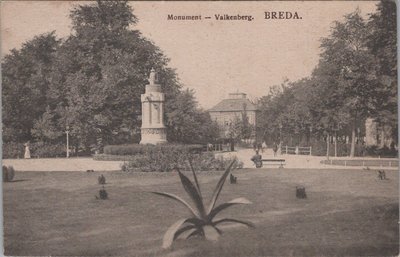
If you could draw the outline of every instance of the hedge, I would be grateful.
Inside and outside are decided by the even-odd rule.
[[[137,155],[141,155],[146,154],[153,151],[169,151],[187,153],[187,152],[194,153],[198,153],[202,151],[204,147],[201,145],[191,145],[171,144],[149,145],[133,144],[128,144],[126,145],[109,145],[104,147],[104,154],[113,155],[130,155],[132,156]]]
[[[135,156],[129,155],[118,155],[100,154],[97,154],[93,155],[93,160],[100,161],[124,161],[135,160]]]
[[[216,157],[212,152],[196,154],[189,153],[184,155],[178,154],[176,152],[166,151],[152,151],[148,154],[144,155],[138,155],[133,157],[134,159],[123,164],[121,168],[124,171],[160,172],[166,172],[173,171],[177,167],[182,170],[190,170],[189,159],[192,161],[193,166],[196,171],[201,171],[222,170],[226,169],[232,160],[236,160],[235,168],[242,168],[244,164],[237,159],[237,157],[223,158],[222,156]]]

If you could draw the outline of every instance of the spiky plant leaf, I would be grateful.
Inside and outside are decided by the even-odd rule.
[[[204,223],[202,220],[195,218],[187,218],[185,222],[186,226],[180,228],[175,234],[175,239],[179,237],[182,233],[184,233],[188,230],[197,229],[201,227]]]
[[[207,225],[203,227],[204,235],[207,240],[213,241],[217,241],[219,237],[220,233],[218,231],[214,226]]]
[[[218,213],[227,208],[234,205],[241,204],[249,204],[253,203],[251,202],[245,198],[241,197],[239,198],[237,198],[225,203],[221,204],[213,209],[209,215],[208,214],[208,219],[211,221]]]
[[[193,174],[194,179],[198,192],[200,196],[201,198],[202,196],[200,188],[197,177],[194,170],[193,166],[192,161],[191,159],[188,160],[189,164],[189,165]]]
[[[214,227],[215,226],[219,224],[227,222],[234,223],[238,223],[243,224],[249,227],[253,228],[255,227],[253,223],[247,221],[237,220],[239,219],[223,218],[225,219],[218,220],[213,222]]]
[[[235,162],[235,160],[233,160],[225,171],[221,178],[220,179],[214,191],[207,214],[210,214],[215,205],[216,202],[224,184],[227,177],[232,167]]]
[[[187,219],[180,219],[168,228],[168,229],[164,235],[163,239],[163,243],[162,247],[165,249],[170,247],[175,238],[175,235],[179,228],[185,223]]]
[[[203,218],[206,216],[202,198],[196,188],[190,180],[183,174],[178,170],[178,173],[180,177],[181,181],[183,187],[190,197],[196,206],[199,213],[202,218]]]
[[[200,233],[202,232],[198,229],[196,229],[186,237],[186,239],[190,239],[189,238],[194,236],[202,234]]]
[[[190,227],[189,229],[189,225],[188,227],[184,227],[188,229],[182,232],[178,234],[180,235],[177,235],[175,239],[179,237],[184,239],[188,239],[191,234],[199,230],[195,227]]]
[[[201,217],[199,213],[194,209],[184,200],[178,196],[177,196],[173,194],[161,192],[149,192],[152,193],[159,195],[175,200],[179,202],[188,208],[192,214],[196,217],[200,219]]]

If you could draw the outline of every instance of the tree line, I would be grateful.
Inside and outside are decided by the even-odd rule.
[[[71,11],[72,30],[70,35],[59,39],[54,32],[37,36],[23,44],[20,50],[13,49],[2,60],[3,141],[5,145],[13,143],[40,142],[44,145],[65,145],[65,130],[69,130],[71,146],[86,151],[100,150],[104,145],[140,142],[141,106],[140,96],[144,90],[151,67],[156,69],[166,97],[165,111],[168,140],[172,142],[191,143],[213,142],[220,135],[218,125],[211,121],[208,113],[198,107],[193,91],[184,89],[175,71],[168,67],[169,60],[159,48],[134,28],[138,20],[127,1],[98,1],[91,4],[76,5]],[[339,140],[346,137],[351,138],[351,154],[353,156],[357,137],[365,132],[365,120],[372,117],[381,128],[391,128],[393,138],[397,144],[397,99],[396,10],[394,1],[382,1],[377,6],[377,11],[364,20],[359,9],[345,16],[343,21],[334,22],[329,36],[321,39],[320,61],[309,77],[296,81],[285,80],[282,84],[271,87],[270,92],[259,99],[261,118],[258,126],[264,138],[296,144],[313,140],[328,140],[333,134]],[[234,121],[228,132],[229,137],[241,139],[250,137],[253,129],[248,122],[247,117],[243,116]]]
[[[394,1],[382,1],[377,4],[377,11],[364,20],[359,9],[345,16],[343,21],[336,21],[331,28],[330,35],[321,39],[320,50],[320,60],[310,76],[293,82],[286,80],[280,85],[273,86],[268,95],[261,97],[259,102],[261,111],[261,129],[264,137],[291,144],[310,144],[310,140],[329,140],[333,136],[340,141],[347,137],[351,141],[350,156],[354,156],[356,144],[361,135],[365,135],[365,122],[367,118],[372,118],[383,131],[389,129],[396,145],[398,141],[397,134],[398,129],[397,114],[397,58],[396,35],[396,7]]]
[[[134,28],[138,21],[127,1],[97,1],[96,3],[77,5],[71,10],[72,32],[65,38],[57,38],[55,32],[39,35],[23,44],[20,50],[14,49],[2,59],[3,141],[5,145],[10,143],[39,142],[52,145],[65,144],[65,130],[70,130],[70,144],[85,151],[96,149],[108,144],[134,143],[140,141],[141,111],[140,95],[144,92],[151,67],[158,72],[160,83],[166,96],[165,110],[166,114],[167,135],[170,141],[198,143],[210,140],[218,135],[217,130],[208,128],[216,125],[210,120],[208,113],[198,107],[193,91],[183,89],[175,71],[168,67],[169,60],[158,47]]]

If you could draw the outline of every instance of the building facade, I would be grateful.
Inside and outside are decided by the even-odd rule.
[[[228,137],[228,132],[230,127],[234,121],[242,118],[244,113],[247,116],[249,124],[251,124],[254,129],[251,138],[255,139],[257,132],[257,121],[260,113],[256,105],[254,104],[247,98],[245,93],[230,93],[228,98],[223,100],[213,107],[208,110],[212,120],[216,122],[219,126],[221,130],[221,137]]]

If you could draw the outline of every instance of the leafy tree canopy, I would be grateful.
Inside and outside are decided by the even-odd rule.
[[[130,143],[140,130],[141,120],[141,105],[140,96],[144,91],[151,68],[156,69],[166,97],[166,117],[169,133],[173,141],[188,142],[210,136],[206,125],[211,125],[204,113],[197,108],[193,95],[187,92],[182,92],[182,87],[174,70],[168,67],[168,59],[159,48],[133,28],[138,21],[127,1],[99,1],[95,3],[78,5],[71,10],[72,34],[62,40],[55,39],[55,32],[37,37],[23,45],[21,50],[14,50],[3,59],[3,112],[5,141],[56,140],[56,135],[61,135],[58,141],[62,142],[62,135],[54,132],[63,132],[68,125],[70,131],[72,145],[88,150],[96,145],[100,141],[104,144]],[[181,101],[185,104],[186,115],[175,115],[179,110]],[[204,133],[194,133],[200,125],[204,128]],[[184,133],[188,137],[179,137],[179,133]]]

